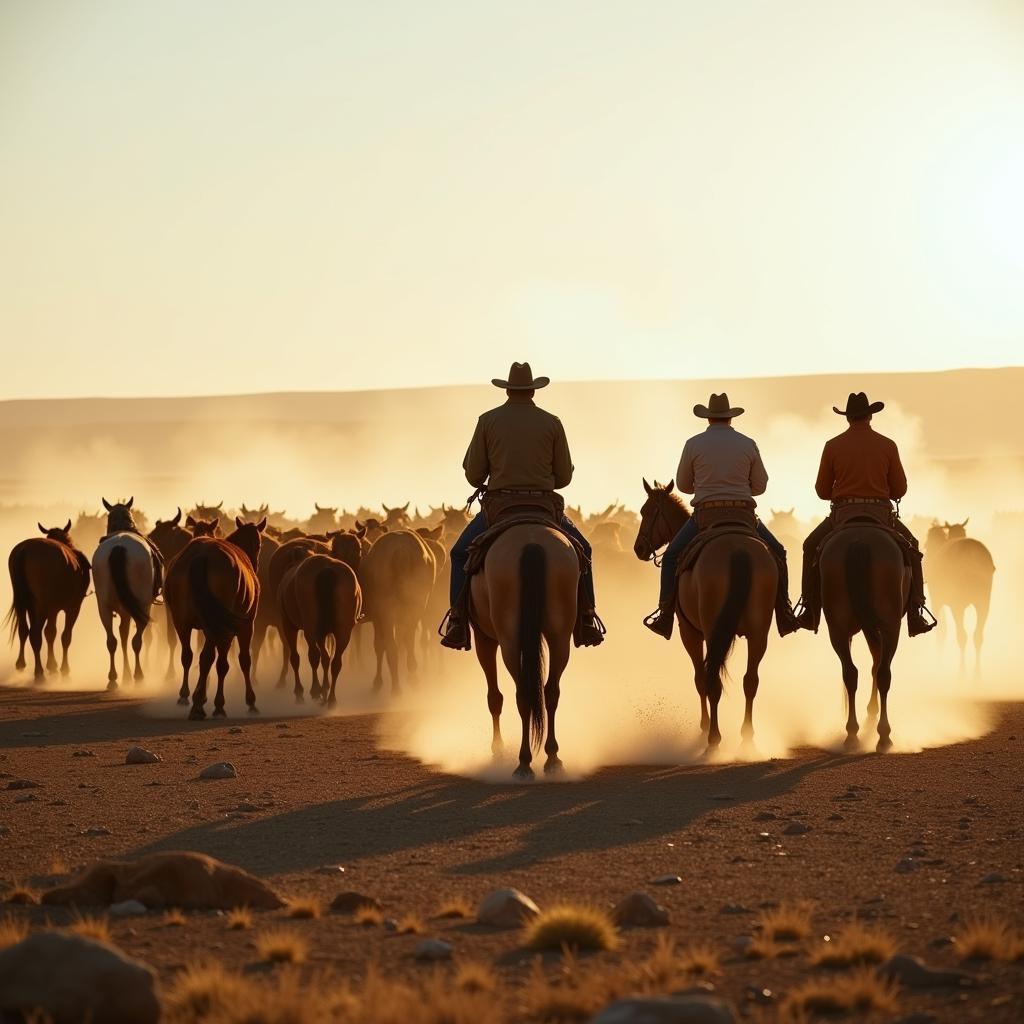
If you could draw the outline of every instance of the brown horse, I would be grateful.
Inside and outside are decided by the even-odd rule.
[[[747,639],[747,662],[743,682],[746,705],[741,734],[748,744],[753,738],[752,711],[759,684],[759,667],[765,653],[774,609],[778,571],[774,557],[758,538],[741,534],[725,534],[708,542],[693,568],[679,575],[676,614],[684,647],[693,663],[695,684],[701,703],[701,731],[707,731],[709,749],[721,744],[718,714],[725,664],[737,637],[742,636]],[[641,510],[641,521],[633,551],[641,560],[651,560],[662,546],[668,544],[691,515],[674,491],[674,484],[652,486],[643,480],[647,498]]]
[[[91,564],[83,553],[75,547],[70,535],[71,519],[64,527],[49,529],[37,524],[43,536],[22,541],[12,549],[8,562],[13,594],[12,604],[6,621],[10,623],[11,641],[18,635],[19,648],[16,669],[26,668],[25,645],[29,640],[35,659],[35,680],[45,678],[40,655],[43,637],[48,644],[46,670],[52,672],[58,668],[54,653],[58,614],[64,613],[64,627],[61,633],[62,659],[60,670],[63,675],[69,674],[68,652],[74,627],[89,586]]]
[[[891,665],[898,646],[901,624],[910,591],[911,574],[898,543],[888,532],[876,526],[851,526],[835,532],[825,543],[819,556],[822,608],[831,643],[842,664],[842,674],[847,696],[847,749],[857,749],[859,726],[856,713],[857,668],[851,653],[851,640],[859,632],[863,633],[872,657],[872,691],[868,709],[869,719],[873,721],[878,712],[880,698],[881,715],[878,721],[878,752],[891,749],[891,732],[887,712],[887,698],[891,682]]]
[[[470,578],[471,616],[477,657],[487,681],[487,700],[492,719],[492,752],[499,753],[503,746],[499,722],[504,700],[497,682],[497,650],[514,681],[522,734],[516,778],[533,778],[532,757],[543,741],[546,755],[545,773],[561,770],[555,723],[560,694],[560,680],[568,664],[571,638],[577,615],[577,595],[580,572],[578,555],[567,539],[556,529],[540,524],[515,525],[500,535],[487,553],[483,569]]]
[[[206,536],[194,538],[168,568],[164,586],[165,599],[182,646],[183,681],[179,695],[179,705],[188,702],[188,676],[193,657],[191,646],[191,630],[202,630],[205,639],[199,660],[199,676],[193,696],[190,720],[204,719],[208,677],[215,658],[217,667],[217,691],[214,703],[214,716],[224,716],[224,682],[228,667],[228,656],[232,641],[237,639],[239,647],[238,661],[245,683],[246,702],[250,713],[257,713],[250,673],[253,624],[259,599],[260,588],[256,570],[265,522],[247,524],[237,517],[235,531],[224,539]]]
[[[425,540],[414,532],[401,530],[382,534],[363,557],[359,569],[359,579],[363,590],[365,618],[373,623],[377,666],[373,684],[376,691],[383,685],[383,665],[386,657],[394,693],[400,692],[399,659],[403,651],[410,676],[415,677],[418,667],[416,657],[416,632],[425,612],[437,569],[433,555]]]
[[[185,548],[194,534],[180,526],[182,511],[179,505],[175,516],[166,521],[157,519],[153,530],[146,536],[159,552],[166,566]],[[169,679],[173,677],[174,669],[174,660],[177,644],[177,636],[169,611],[165,604],[166,635],[169,657],[165,678]]]
[[[222,532],[220,526],[220,517],[215,515],[208,519],[199,519],[192,515],[186,516],[186,528],[192,538],[205,536],[214,537],[222,537]]]
[[[926,549],[928,584],[934,612],[940,623],[940,630],[945,628],[944,608],[948,607],[954,622],[960,655],[959,669],[962,675],[966,670],[966,651],[968,638],[964,620],[967,607],[974,605],[976,616],[973,638],[975,657],[975,678],[981,674],[981,649],[990,608],[991,592],[995,567],[991,554],[984,544],[966,536],[967,518],[961,523],[940,525],[936,523],[928,531]]]
[[[361,610],[361,591],[353,568],[341,560],[322,554],[311,554],[288,571],[281,583],[277,597],[284,640],[290,653],[290,663],[294,673],[296,698],[301,703],[303,692],[299,675],[298,632],[302,631],[306,640],[312,675],[310,695],[332,707],[336,704],[336,686],[342,665],[342,660]],[[328,650],[327,639],[330,635],[334,641],[333,657]],[[323,685],[318,678],[318,668],[323,665]],[[330,671],[330,685],[328,689],[328,667]]]

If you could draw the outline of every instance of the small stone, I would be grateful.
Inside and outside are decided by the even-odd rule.
[[[111,904],[109,908],[109,913],[115,917],[126,917],[141,916],[147,914],[147,907],[141,902],[135,899],[130,899]]]
[[[219,762],[210,765],[203,769],[198,777],[202,780],[214,780],[233,779],[237,777],[237,771],[231,762]]]
[[[414,952],[415,959],[426,962],[436,962],[451,959],[453,948],[451,944],[439,939],[427,938],[418,943]]]
[[[1005,876],[998,872],[993,872],[985,875],[981,880],[982,883],[987,884],[991,884],[1002,883],[1006,881]]]
[[[777,815],[770,811],[761,811],[754,817],[753,821],[767,821],[776,820]]]
[[[679,875],[673,874],[666,874],[657,877],[651,881],[651,884],[662,886],[677,885],[682,883],[682,879]]]
[[[236,726],[229,728],[229,734],[237,735],[243,733],[243,728]]]
[[[245,813],[251,813],[259,811],[260,809],[258,805],[248,802],[244,802],[237,805],[234,809],[236,812]]]
[[[903,987],[914,989],[922,989],[944,987],[969,987],[977,985],[977,979],[967,972],[954,969],[931,968],[916,957],[900,954],[891,958],[878,968],[878,973],[882,976],[896,981]]]
[[[0,824],[0,837],[4,837],[8,835],[10,831],[9,827],[6,825]]]
[[[918,869],[920,865],[912,858],[904,858],[897,863],[894,870],[898,873],[903,874],[908,874]]]
[[[35,802],[38,798],[33,793],[29,793],[23,794],[15,798],[14,803],[18,804],[22,804],[30,802]]]
[[[725,904],[720,909],[720,914],[731,915],[739,915],[751,913],[751,910],[742,904]]]
[[[613,919],[619,927],[661,927],[669,924],[669,914],[666,908],[660,906],[650,896],[643,892],[637,891],[627,896],[616,905],[612,914]]]
[[[80,835],[88,837],[92,837],[107,836],[112,834],[110,829],[105,826],[91,826],[80,830]]]
[[[34,781],[22,779],[13,779],[8,784],[6,788],[11,791],[18,790],[23,790],[41,788],[41,784]]]
[[[385,931],[391,933],[396,933],[398,930],[398,921],[394,918],[385,918],[382,925]]]
[[[346,870],[344,866],[338,865],[322,865],[316,869],[315,873],[325,875],[344,875]],[[242,804],[238,809],[242,809]],[[257,808],[253,807],[254,811]]]
[[[515,927],[539,914],[539,909],[532,899],[515,888],[494,891],[485,896],[478,908],[476,919],[478,923],[502,928]]]
[[[828,816],[827,821],[843,821],[845,820],[844,816],[838,813],[833,813]]]
[[[745,954],[754,943],[753,937],[748,935],[742,935],[733,940],[732,946],[735,951],[741,954]]]
[[[336,896],[330,905],[330,910],[335,913],[352,914],[362,907],[369,907],[376,910],[380,910],[382,905],[376,898],[354,891],[345,891]]]
[[[729,1004],[719,999],[706,996],[669,996],[665,997],[630,998],[619,1000],[610,1004],[593,1017],[590,1024],[734,1024],[736,1018]]]
[[[776,998],[775,993],[769,988],[752,985],[746,987],[745,995],[748,1002],[752,1002],[759,1005],[767,1005],[773,1003]]]
[[[125,764],[129,765],[155,764],[161,762],[162,758],[157,754],[142,747],[137,746],[130,748],[126,755]]]
[[[805,834],[811,831],[811,827],[801,822],[792,822],[783,829],[783,834],[788,836],[801,835]]]

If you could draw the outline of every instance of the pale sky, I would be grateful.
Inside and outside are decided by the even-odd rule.
[[[1024,7],[1022,0],[515,0],[380,0],[0,0],[0,397],[176,394],[406,386],[487,381],[520,357],[554,379],[704,377],[1020,364],[1024,347]]]

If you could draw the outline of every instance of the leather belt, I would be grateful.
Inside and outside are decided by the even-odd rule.
[[[891,499],[871,498],[846,497],[847,498],[834,499],[831,503],[832,507],[853,504],[860,504],[883,505],[890,508],[892,507]]]
[[[700,509],[723,508],[740,508],[753,509],[757,506],[753,500],[733,499],[723,499],[719,500],[704,500],[694,507]]]

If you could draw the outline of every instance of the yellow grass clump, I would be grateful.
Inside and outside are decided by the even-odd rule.
[[[528,922],[524,930],[524,946],[534,950],[612,950],[618,947],[619,941],[617,929],[607,912],[599,908],[579,905],[562,904],[544,911]]]
[[[784,1000],[781,1009],[783,1015],[797,1016],[802,1013],[827,1015],[832,1014],[855,1013],[862,1016],[871,1013],[894,1013],[898,1008],[898,987],[894,982],[880,978],[870,967],[860,967],[851,972],[805,982],[790,992]]]
[[[163,924],[167,927],[182,927],[186,925],[187,921],[186,916],[182,910],[177,908],[172,908],[166,912],[163,918]]]
[[[778,941],[798,941],[807,938],[811,933],[811,916],[814,904],[804,901],[792,903],[783,903],[777,908],[760,912],[756,923],[762,937]]]
[[[67,927],[67,931],[80,936],[107,943],[112,942],[108,919],[104,917],[78,914]]]
[[[442,901],[433,915],[437,918],[447,918],[460,919],[471,918],[473,915],[473,910],[469,903],[462,897],[454,897]]]
[[[50,860],[49,871],[49,875],[54,876],[64,876],[69,874],[70,870],[65,860],[60,855],[56,855]]]
[[[262,960],[271,963],[283,963],[300,964],[306,960],[308,953],[308,944],[304,938],[292,930],[284,928],[280,928],[267,931],[257,937],[256,944],[257,951]]]
[[[384,920],[383,912],[370,904],[364,904],[357,908],[354,914],[353,918],[356,924],[365,927],[380,926]]]
[[[897,948],[895,940],[885,930],[853,921],[842,929],[837,936],[827,942],[823,941],[810,955],[811,965],[817,967],[839,968],[859,965],[883,963],[895,953]]]
[[[38,894],[31,888],[25,885],[16,883],[12,889],[6,895],[5,900],[7,903],[15,905],[36,905],[39,903]]]
[[[295,919],[318,919],[321,914],[321,907],[319,902],[314,898],[298,898],[290,901],[288,905],[288,917]]]
[[[969,919],[954,935],[955,946],[961,957],[966,960],[1012,961],[1024,957],[1024,937],[1012,927],[1006,919],[994,914],[983,914]]]
[[[472,993],[493,992],[498,986],[498,979],[492,969],[486,964],[476,961],[468,961],[458,964],[454,972],[453,981],[455,987],[461,991]]]
[[[751,960],[773,960],[783,955],[789,948],[771,938],[761,935],[753,937],[751,942],[744,951],[744,956]]]
[[[397,926],[397,934],[412,934],[419,935],[424,933],[425,927],[422,921],[417,916],[409,914],[405,916],[398,921]]]
[[[28,935],[29,929],[27,923],[10,917],[0,918],[0,950],[18,943]]]
[[[191,1024],[198,1021],[228,1020],[232,1012],[240,1011],[254,987],[247,980],[227,970],[220,964],[214,962],[209,964],[196,964],[188,966],[177,975],[164,993],[162,1004],[164,1019],[175,1024]]]
[[[252,927],[253,918],[251,910],[247,907],[237,907],[228,911],[226,919],[227,928],[231,930],[247,930]]]
[[[719,973],[720,965],[720,957],[708,944],[691,944],[683,949],[680,954],[680,962],[682,967],[688,974],[698,976],[705,976]]]

